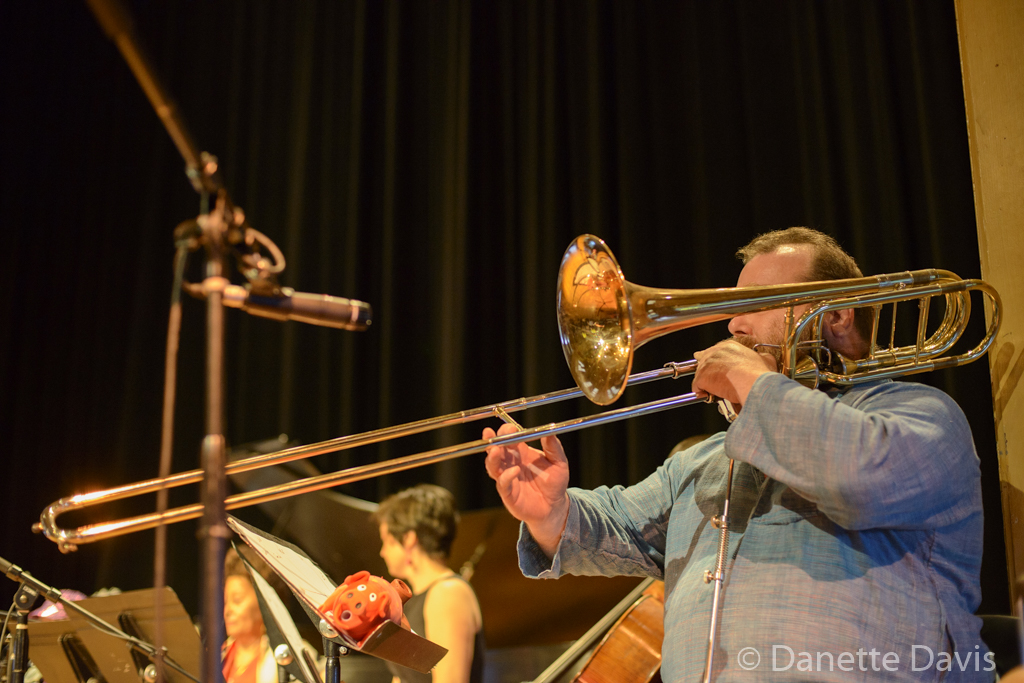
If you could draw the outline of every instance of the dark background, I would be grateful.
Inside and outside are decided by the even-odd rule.
[[[573,236],[590,231],[608,240],[629,280],[652,287],[687,288],[733,285],[740,268],[732,252],[760,231],[807,224],[835,235],[869,273],[941,266],[969,278],[980,274],[953,2],[587,2],[464,0],[425,2],[155,2],[129,2],[141,37],[201,148],[219,155],[227,186],[252,223],[280,245],[289,260],[284,285],[365,300],[374,306],[374,326],[360,334],[265,321],[228,311],[227,436],[232,445],[284,434],[307,443],[573,385],[557,341],[553,288],[561,254]],[[164,347],[171,282],[172,228],[199,210],[176,151],[122,59],[81,2],[3,0],[0,4],[0,451],[0,554],[51,583],[88,592],[112,584],[128,590],[152,585],[152,533],[102,542],[66,556],[28,529],[45,505],[62,496],[149,478],[157,473]],[[715,409],[699,406],[567,436],[573,485],[630,484],[650,473],[680,438],[724,427]],[[982,612],[1009,612],[988,364],[918,377],[951,393],[968,414],[981,458],[987,520]],[[202,431],[204,306],[188,299],[184,309],[174,470],[195,468]],[[423,479],[450,487],[466,510],[500,504],[477,455],[462,460],[344,487],[345,492],[371,501]],[[480,425],[315,459],[322,470],[378,461],[477,436]],[[727,334],[722,323],[660,339],[638,352],[637,370],[684,359]],[[191,611],[196,609],[197,562],[193,523],[172,527],[170,581]],[[596,410],[578,401],[523,416],[528,426]],[[689,388],[685,383],[629,391],[627,404]],[[173,497],[189,503],[199,495],[193,487]],[[15,592],[10,582],[0,585],[0,604]]]

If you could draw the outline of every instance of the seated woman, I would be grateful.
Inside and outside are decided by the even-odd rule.
[[[225,559],[224,613],[226,637],[222,654],[222,666],[225,683],[278,683],[277,668],[266,632],[255,589],[243,561],[233,548],[228,548]],[[245,559],[275,590],[284,601],[291,596],[283,581],[263,560],[246,546],[240,546]],[[304,643],[314,656],[316,652]]]
[[[404,612],[414,631],[449,650],[430,674],[422,674],[410,669],[389,663],[395,683],[479,683],[483,678],[484,647],[481,612],[473,588],[446,564],[456,532],[458,519],[452,494],[442,487],[424,484],[400,492],[385,499],[372,517],[378,525],[382,546],[380,553],[390,574],[407,582],[415,595],[404,605]]]
[[[242,560],[233,548],[228,548],[225,559],[224,614],[226,638],[222,655],[223,672],[225,683],[277,683],[276,666],[266,633],[256,594],[248,572]],[[246,553],[246,559],[263,575],[262,567],[264,563],[253,553]],[[273,575],[273,571],[266,567],[268,581]]]

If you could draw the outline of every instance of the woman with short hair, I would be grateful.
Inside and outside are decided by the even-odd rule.
[[[481,611],[473,588],[446,564],[457,529],[458,519],[452,494],[440,486],[422,484],[390,496],[380,504],[372,519],[378,525],[382,545],[380,553],[391,575],[407,582],[415,595],[404,605],[404,613],[416,633],[446,648],[448,652],[429,674],[421,674],[411,669],[388,663],[394,677],[393,683],[478,683],[482,681],[484,647]]]

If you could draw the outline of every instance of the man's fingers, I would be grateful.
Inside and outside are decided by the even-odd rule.
[[[514,433],[520,430],[515,425],[507,423],[504,423],[497,431],[497,435],[501,436]]]
[[[497,489],[504,502],[507,497],[511,497],[513,487],[517,481],[520,470],[520,466],[514,465],[504,470],[496,479]]]
[[[485,459],[485,468],[489,476],[493,479],[497,480],[501,472],[501,466],[503,459],[502,449],[497,448],[489,449],[489,450]]]
[[[567,461],[561,442],[555,435],[551,435],[542,437],[541,442],[543,449],[543,453],[546,459],[553,463],[559,463]]]
[[[697,396],[701,397],[706,396],[706,392],[701,387],[703,375],[703,367],[698,366],[691,381],[691,389]]]
[[[504,458],[505,448],[498,446],[491,446],[486,449],[485,469],[491,478],[496,479],[500,468],[500,464]],[[482,437],[484,440],[493,439],[496,435],[493,429],[488,427],[483,430]]]
[[[490,427],[484,427],[482,434],[482,438],[485,440],[494,438],[498,436],[503,436],[517,432],[518,430],[514,425],[508,424],[502,424],[497,431],[496,431]],[[497,448],[497,446],[493,446],[490,448]]]
[[[516,433],[518,430],[514,425],[504,424],[495,432],[492,428],[488,427],[483,430],[482,437],[485,440]],[[509,449],[513,448],[515,444],[510,445],[497,445],[491,446],[486,449],[488,456],[495,455],[503,455],[508,453]]]
[[[773,372],[778,372],[778,362],[774,355],[764,352],[759,351],[758,353],[760,357],[765,364],[767,368]]]
[[[506,466],[511,465],[515,458],[514,452],[507,446],[502,446],[497,445],[486,448],[485,468],[488,474],[491,478],[496,480]],[[499,431],[497,435],[492,428],[485,428],[483,431],[483,439],[491,439],[501,435]]]

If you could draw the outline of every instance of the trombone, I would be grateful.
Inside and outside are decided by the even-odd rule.
[[[513,422],[508,414],[583,396],[600,405],[611,404],[628,386],[694,374],[697,361],[673,362],[659,369],[630,375],[635,350],[647,341],[678,330],[727,319],[740,314],[779,308],[788,309],[781,371],[811,387],[823,383],[846,386],[877,379],[903,376],[970,363],[984,355],[993,343],[1002,311],[997,291],[982,280],[962,280],[950,271],[930,269],[843,280],[741,288],[681,290],[642,287],[626,281],[611,250],[597,236],[583,235],[572,241],[563,258],[558,278],[557,307],[562,349],[578,387],[509,401],[251,457],[226,465],[229,475],[380,442],[491,417]],[[228,497],[224,504],[228,511],[483,452],[491,447],[519,443],[706,401],[693,392],[497,436],[306,478]],[[63,553],[76,550],[79,545],[200,517],[204,507],[199,504],[73,528],[61,528],[56,521],[62,513],[203,481],[203,470],[194,470],[108,489],[65,497],[48,506],[33,529],[55,542]],[[801,339],[808,333],[820,339],[822,316],[831,310],[870,306],[876,311],[869,354],[861,360],[847,359],[833,353],[825,360],[800,355]],[[896,315],[893,311],[889,345],[877,345],[879,311],[884,305],[916,300],[920,303],[915,344],[895,347]],[[977,345],[965,353],[942,357],[963,334],[970,315],[970,292],[979,290],[991,305],[986,334]],[[944,296],[946,309],[935,331],[927,335],[929,299]],[[797,317],[794,309],[806,306],[807,310]]]

